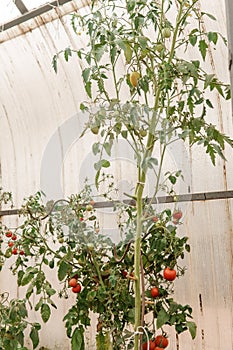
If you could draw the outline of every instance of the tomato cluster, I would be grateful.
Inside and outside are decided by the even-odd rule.
[[[69,282],[69,286],[72,287],[72,292],[75,293],[80,293],[81,291],[81,286],[77,279],[79,277],[76,275],[70,279]]]
[[[149,347],[149,350],[158,350],[165,349],[168,345],[169,343],[168,338],[163,335],[159,335],[154,338],[154,339],[149,341],[149,345],[148,342],[143,343],[142,348],[144,350],[148,350]]]
[[[8,243],[8,247],[11,248],[12,248],[11,253],[13,255],[17,255],[19,253],[21,255],[25,255],[24,250],[19,250],[18,247],[16,247],[14,246],[15,242],[17,239],[17,235],[11,231],[9,230],[7,230],[5,234],[5,236],[9,239]]]

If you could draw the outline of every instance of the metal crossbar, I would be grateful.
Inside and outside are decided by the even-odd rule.
[[[233,197],[233,190],[228,190],[230,191],[220,191],[201,193],[185,194],[177,195],[175,199],[174,196],[164,196],[156,197],[152,202],[152,204],[160,204],[178,202],[189,202],[204,201],[213,200],[228,199],[232,199]],[[118,201],[110,201],[108,202],[104,201],[102,202],[96,202],[94,205],[95,208],[109,208],[113,207],[120,202]],[[19,209],[10,209],[8,210],[0,210],[0,217],[14,215],[18,215],[19,213]],[[122,201],[124,203],[130,205],[135,205],[135,201],[130,199],[128,201],[127,199]],[[148,198],[147,201],[150,202],[152,198]]]

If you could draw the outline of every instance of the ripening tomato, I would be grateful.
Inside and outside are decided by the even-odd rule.
[[[9,247],[13,247],[14,243],[15,242],[9,241],[8,244]]]
[[[168,343],[168,338],[166,338],[166,337],[162,335],[157,335],[154,341],[154,342],[157,347],[161,349],[162,347],[163,349],[167,347],[169,342]]]
[[[159,289],[156,287],[151,288],[151,292],[150,290],[152,298],[155,298],[159,296]]]
[[[153,222],[158,222],[159,218],[156,216],[155,215],[152,219]]]
[[[75,293],[79,293],[81,290],[81,285],[79,283],[74,287],[72,288],[72,292]]]
[[[78,283],[77,284],[77,279],[75,278],[71,278],[69,281],[69,286],[72,287],[76,287]]]
[[[172,269],[171,269],[168,267],[164,269],[164,273],[163,274],[165,279],[169,281],[173,281],[176,277],[176,270]]]
[[[130,76],[130,82],[133,87],[136,87],[138,83],[138,81],[140,77],[140,76],[139,72],[135,71],[131,73]]]
[[[178,210],[179,211],[175,211],[173,214],[173,218],[176,220],[180,220],[182,216],[182,211]]]

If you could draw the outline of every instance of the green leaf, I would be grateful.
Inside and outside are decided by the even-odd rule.
[[[214,43],[216,45],[218,38],[218,34],[215,32],[209,32],[208,35],[208,39],[209,41]]]
[[[168,178],[172,184],[175,184],[176,182],[176,177],[172,175],[171,174]]]
[[[103,144],[103,146],[106,152],[110,157],[111,153],[112,144],[111,144],[107,142]]]
[[[23,277],[22,278],[21,282],[21,286],[25,286],[26,285],[34,278],[36,273],[38,272],[37,269],[36,269],[29,267],[26,271]]]
[[[70,56],[72,56],[72,52],[70,48],[66,48],[64,51],[64,57],[67,62],[68,62]]]
[[[99,171],[102,167],[106,168],[110,167],[110,162],[104,159],[101,159],[101,160],[94,164],[94,167],[96,171]]]
[[[53,70],[54,68],[55,73],[57,73],[57,59],[58,59],[57,55],[54,55],[52,62]]]
[[[122,129],[121,134],[123,138],[127,139],[128,133],[128,131],[127,130],[123,130]]]
[[[88,96],[88,97],[92,98],[92,93],[91,89],[92,83],[91,82],[87,82],[85,85],[85,89]]]
[[[42,319],[45,323],[49,320],[51,313],[51,312],[50,308],[48,304],[42,304],[41,309],[41,315]]]
[[[213,104],[212,103],[209,99],[206,99],[206,103],[208,107],[213,108],[214,108]]]
[[[189,35],[189,41],[192,46],[195,46],[197,42],[197,35],[193,34],[195,35]]]
[[[196,336],[196,331],[197,327],[195,323],[193,322],[186,322],[186,324],[188,328],[192,338],[193,340]]]
[[[204,61],[205,61],[207,51],[208,47],[208,46],[205,40],[200,40],[199,43],[199,50],[201,54]]]
[[[69,264],[62,260],[60,263],[58,270],[58,277],[59,281],[61,281],[67,276],[69,271],[71,271],[71,266]]]
[[[157,316],[157,322],[156,322],[158,330],[160,328],[169,321],[169,315],[164,309],[163,307],[159,312]]]
[[[33,349],[34,349],[38,346],[39,342],[39,337],[38,330],[34,327],[32,327],[30,332],[30,336],[29,334],[31,341],[32,339]]]
[[[143,36],[139,36],[138,39],[140,46],[142,49],[143,50],[147,49],[148,45],[148,38],[147,38]]]
[[[104,44],[102,43],[100,44],[96,44],[94,47],[94,48],[93,52],[98,63],[100,61],[105,51],[106,46],[105,42]]]
[[[89,78],[91,69],[89,68],[85,68],[82,72],[82,76],[85,83],[87,83],[87,82]]]
[[[124,52],[125,58],[127,63],[129,64],[131,60],[132,56],[132,52],[133,54],[131,47],[127,41],[126,40],[119,39],[115,41],[117,42],[116,43]]]
[[[215,78],[215,74],[206,74],[205,76],[204,89],[206,89],[214,79]]]
[[[98,154],[100,151],[100,144],[98,141],[96,144],[95,142],[92,146],[92,151],[94,155]]]
[[[204,12],[201,12],[202,17],[204,15],[205,15],[209,17],[211,19],[216,21],[216,16],[215,18],[212,14]]]
[[[72,335],[71,343],[72,349],[73,350],[85,350],[84,338],[83,333],[84,332],[82,327],[78,328],[76,328]]]

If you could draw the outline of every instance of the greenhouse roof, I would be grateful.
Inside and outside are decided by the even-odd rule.
[[[52,9],[71,1],[72,0],[57,0],[53,1],[39,0],[1,0],[0,5],[0,21],[1,31],[8,29],[29,19],[46,12]]]

